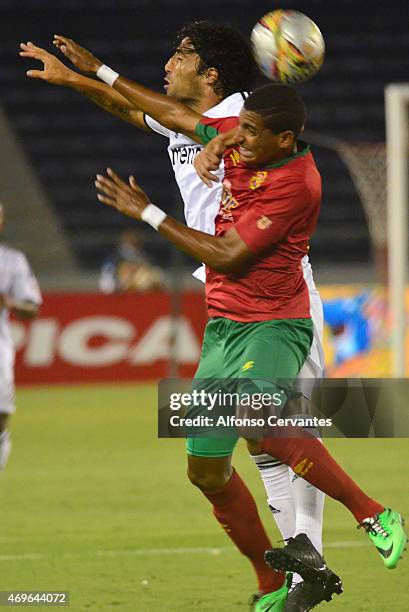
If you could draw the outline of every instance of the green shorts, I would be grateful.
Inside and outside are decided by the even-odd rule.
[[[199,365],[195,375],[195,379],[292,379],[297,376],[308,354],[313,339],[313,327],[311,319],[281,319],[250,323],[243,323],[224,318],[213,318],[208,321],[205,331]],[[238,440],[238,434],[229,436],[211,437],[187,437],[187,451],[189,455],[208,457],[221,457],[231,455]]]

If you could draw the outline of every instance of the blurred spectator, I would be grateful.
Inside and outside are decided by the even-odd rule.
[[[11,451],[11,437],[8,428],[10,417],[15,412],[14,397],[14,364],[15,350],[9,322],[9,314],[12,313],[22,320],[29,320],[37,316],[42,300],[38,282],[33,274],[26,258],[22,252],[0,243],[0,471],[4,469]],[[0,202],[0,234],[2,233],[5,223],[5,212],[3,206]]]
[[[101,270],[99,282],[99,286],[102,292],[107,293],[135,291],[141,292],[160,288],[163,284],[163,275],[161,270],[151,264],[142,249],[142,241],[140,236],[135,230],[127,229],[121,234],[118,246],[113,254],[104,261]]]

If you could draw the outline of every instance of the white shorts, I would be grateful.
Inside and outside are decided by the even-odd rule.
[[[14,376],[14,355],[8,351],[0,350],[0,413],[11,414],[15,412],[14,397],[15,399]]]
[[[313,340],[309,354],[299,373],[295,382],[295,388],[303,394],[307,399],[311,399],[312,393],[317,381],[322,378],[324,371],[323,333],[324,320],[322,302],[318,291],[310,289],[310,309],[313,325]]]

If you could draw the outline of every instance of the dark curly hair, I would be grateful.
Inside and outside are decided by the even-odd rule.
[[[288,130],[292,130],[296,138],[302,130],[306,120],[306,108],[303,100],[296,90],[291,86],[281,83],[270,83],[254,90],[246,99],[244,103],[245,110],[253,111],[263,117],[264,125],[275,134]]]
[[[236,30],[228,24],[219,24],[206,21],[198,21],[185,25],[177,34],[175,48],[179,46],[183,39],[188,36],[200,58],[200,62],[197,69],[199,74],[203,74],[208,68],[216,68],[219,74],[219,78],[214,87],[215,93],[223,98],[228,96],[237,91],[251,91],[257,72],[257,68],[248,41]]]

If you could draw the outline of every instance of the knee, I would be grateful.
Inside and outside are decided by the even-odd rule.
[[[214,471],[205,469],[206,468],[199,469],[196,467],[189,466],[187,474],[191,483],[202,491],[207,492],[216,492],[221,490],[226,486],[230,479],[232,471],[227,469]]]

